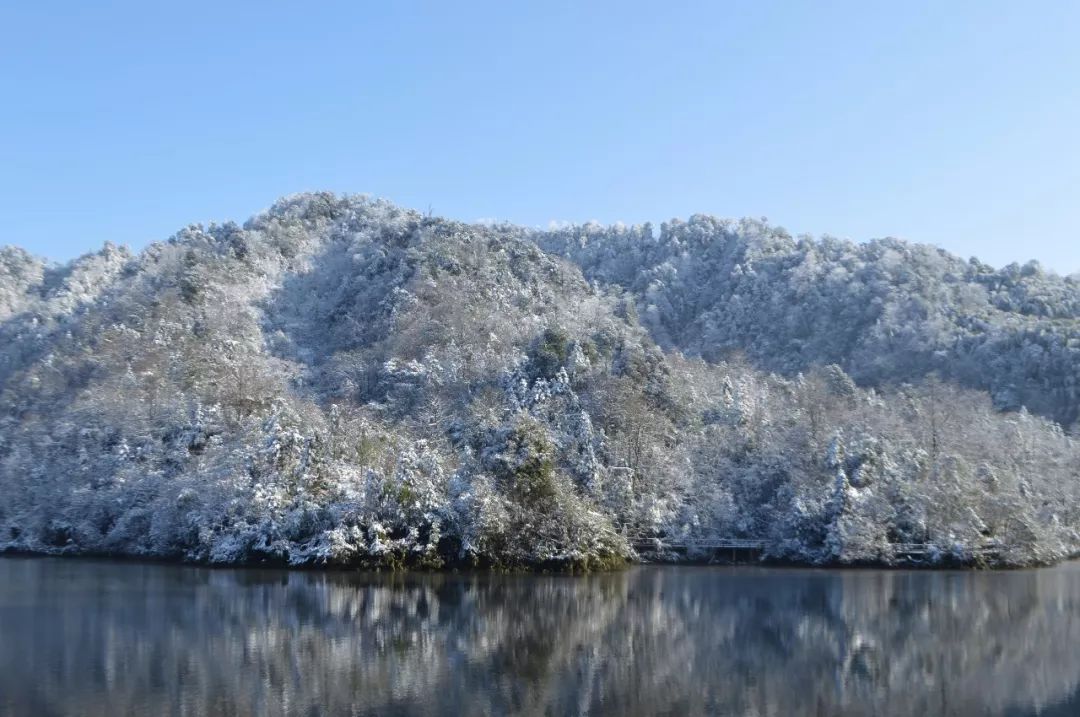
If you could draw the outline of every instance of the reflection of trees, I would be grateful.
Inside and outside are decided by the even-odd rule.
[[[1074,566],[1034,573],[936,573],[650,568],[589,578],[476,575],[386,575],[207,569],[32,560],[0,561],[0,713],[112,715],[117,714],[561,714],[908,715],[1025,714],[1080,695],[1080,571]]]

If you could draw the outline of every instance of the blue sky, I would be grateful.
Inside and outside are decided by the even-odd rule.
[[[862,239],[891,235],[935,244],[997,265],[1034,258],[1064,274],[1080,266],[1080,2],[907,2],[505,3],[141,3],[11,2],[0,4],[0,241],[55,259],[67,259],[111,241],[139,248],[193,222],[246,218],[286,193],[318,189],[372,194],[459,219],[499,218],[533,226],[558,221],[654,221],[701,212],[727,216],[764,216],[789,230]]]

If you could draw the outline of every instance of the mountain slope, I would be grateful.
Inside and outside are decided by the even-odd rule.
[[[847,354],[870,351],[863,322],[847,321],[832,347],[827,321],[799,340],[815,349],[790,357],[791,331],[762,279],[732,287],[703,268],[705,255],[765,274],[767,252],[754,241],[705,244],[672,274],[676,230],[655,243],[647,231],[621,230],[583,242],[573,232],[543,233],[511,226],[476,226],[429,217],[366,198],[311,194],[287,198],[247,223],[191,227],[135,256],[111,247],[62,267],[45,266],[17,250],[4,250],[0,374],[0,548],[48,552],[150,555],[213,562],[271,561],[368,565],[608,566],[634,557],[630,535],[673,541],[714,536],[760,538],[772,557],[801,562],[893,562],[902,543],[929,543],[931,561],[971,562],[979,545],[994,541],[993,559],[1013,565],[1057,560],[1080,547],[1080,451],[1059,425],[1026,412],[999,414],[986,397],[908,366],[885,370],[900,354],[882,354],[878,391],[859,388],[839,364],[856,365]],[[835,271],[804,279],[826,297],[843,285]],[[748,285],[765,317],[735,321]],[[1046,320],[1069,322],[1067,282],[1062,300],[1045,306]],[[780,375],[722,356],[733,344]],[[831,298],[807,302],[807,311],[838,304]],[[776,296],[787,297],[788,283],[776,281]],[[673,353],[676,345],[709,361]],[[679,281],[645,280],[665,272]]]
[[[588,278],[623,287],[634,295],[643,319],[663,346],[712,359],[741,350],[759,366],[791,375],[815,365],[837,363],[862,385],[879,386],[915,380],[934,372],[971,387],[989,391],[999,409],[1016,410],[1022,406],[1070,426],[1080,416],[1080,281],[1044,272],[1036,262],[996,270],[973,259],[967,262],[933,247],[888,239],[859,244],[831,239],[792,238],[785,231],[754,221],[731,222],[701,215],[664,224],[656,238],[649,227],[604,227],[590,225],[537,234],[539,245],[579,262]]]

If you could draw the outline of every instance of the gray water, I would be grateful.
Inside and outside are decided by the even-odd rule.
[[[901,572],[699,567],[647,567],[592,577],[423,574],[392,575],[219,569],[81,560],[0,558],[0,714],[7,715],[480,715],[721,715],[790,716],[1080,715],[1080,565],[1019,572]]]

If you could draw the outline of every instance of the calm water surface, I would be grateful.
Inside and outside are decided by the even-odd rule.
[[[790,716],[1080,715],[1080,566],[1006,573],[773,570],[753,568],[643,567],[619,574],[584,577],[331,573],[219,569],[77,560],[0,558],[0,714],[7,715],[423,715],[719,715]]]

